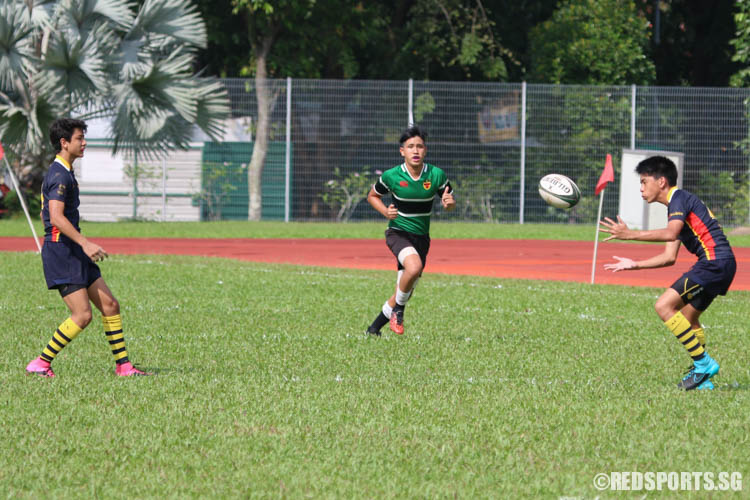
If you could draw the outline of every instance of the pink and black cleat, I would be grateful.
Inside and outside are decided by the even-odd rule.
[[[133,376],[149,376],[153,374],[136,369],[129,361],[124,363],[116,365],[116,375],[124,377]]]
[[[26,369],[27,374],[34,374],[38,375],[42,377],[50,378],[55,377],[55,375],[51,368],[51,364],[39,357],[30,362],[27,366]]]

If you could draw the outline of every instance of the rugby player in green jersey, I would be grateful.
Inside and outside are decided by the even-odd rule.
[[[404,333],[404,309],[425,266],[430,245],[429,228],[434,199],[439,196],[442,205],[446,211],[454,210],[456,204],[446,174],[438,167],[424,162],[427,150],[425,145],[426,135],[419,127],[413,125],[404,131],[400,139],[400,153],[404,159],[403,163],[384,172],[371,189],[367,198],[372,207],[389,220],[388,228],[385,232],[386,244],[397,259],[398,272],[395,292],[384,304],[381,311],[367,330],[367,334],[380,335],[380,329],[389,322],[391,330],[400,335]],[[392,197],[392,203],[387,207],[381,198],[389,193]]]

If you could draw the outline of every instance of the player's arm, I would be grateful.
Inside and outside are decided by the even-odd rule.
[[[657,242],[672,242],[676,240],[684,225],[684,221],[677,219],[670,220],[666,228],[654,230],[636,230],[630,229],[618,214],[616,222],[608,217],[600,221],[600,231],[611,234],[602,241],[608,241],[613,239]]]
[[[50,217],[50,223],[57,228],[64,235],[82,247],[85,253],[95,262],[103,259],[109,255],[98,245],[87,240],[73,225],[64,214],[64,202],[59,200],[49,200],[48,205]]]
[[[390,220],[395,219],[398,215],[398,211],[394,204],[386,206],[382,200],[382,195],[376,189],[376,183],[371,189],[367,196],[367,200],[370,205],[383,216]]]
[[[681,242],[678,240],[666,243],[664,251],[660,254],[650,258],[640,261],[635,261],[631,259],[613,256],[618,262],[603,265],[605,269],[615,272],[629,270],[647,269],[671,266],[676,262],[677,257],[680,247]]]

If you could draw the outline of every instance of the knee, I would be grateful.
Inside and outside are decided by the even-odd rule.
[[[102,301],[102,314],[105,316],[111,316],[116,315],[120,313],[120,307],[119,303],[115,297],[109,297]]]
[[[413,263],[411,262],[404,266],[404,272],[411,278],[417,277],[421,275],[423,268],[421,262]]]
[[[666,321],[670,319],[677,311],[669,304],[658,300],[654,306],[655,311],[662,321]]]
[[[86,328],[90,323],[92,319],[92,312],[89,308],[88,310],[78,312],[72,315],[71,318],[76,325],[82,329]]]

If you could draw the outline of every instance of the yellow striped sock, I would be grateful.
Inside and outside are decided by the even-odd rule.
[[[116,363],[119,364],[124,363],[128,361],[128,356],[122,326],[121,316],[119,314],[111,316],[102,316],[106,337],[110,345],[111,350]]]
[[[79,326],[75,324],[71,318],[68,318],[59,326],[49,342],[42,352],[41,358],[51,363],[59,352],[79,334],[80,334],[82,330]]]
[[[706,343],[706,339],[704,330],[701,326],[700,328],[694,329],[693,328],[692,332],[696,338],[697,338],[701,345],[705,350]]]
[[[690,323],[681,312],[677,312],[675,315],[664,323],[667,328],[672,332],[683,345],[694,360],[700,359],[704,353],[704,348],[694,334]]]

